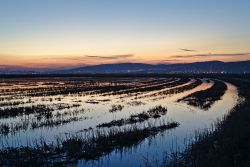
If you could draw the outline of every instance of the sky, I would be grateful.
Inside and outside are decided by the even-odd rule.
[[[133,62],[157,64],[166,63],[180,63],[215,60],[226,61],[235,61],[250,60],[250,0],[244,0],[135,0],[0,0],[0,65],[13,66],[38,67],[44,68],[51,67],[65,67],[82,66],[96,64],[127,62]]]

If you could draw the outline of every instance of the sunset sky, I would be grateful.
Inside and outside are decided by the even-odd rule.
[[[176,63],[213,60],[230,61],[250,60],[250,0],[0,0],[0,65],[10,65],[32,67],[62,67],[121,62],[165,63]]]

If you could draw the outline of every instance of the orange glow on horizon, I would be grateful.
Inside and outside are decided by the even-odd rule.
[[[1,59],[0,65],[20,66],[24,67],[33,68],[47,68],[70,67],[77,67],[82,66],[102,64],[123,63],[127,62],[134,63],[162,64],[188,63],[194,62],[207,61],[211,61],[216,60],[228,62],[233,61],[239,61],[239,56],[224,56],[226,55],[220,56],[216,56],[192,57],[192,56],[200,53],[192,53],[184,54],[181,51],[174,53],[168,55],[157,53],[159,55],[145,55],[141,56],[133,55],[125,57],[126,55],[123,58],[120,54],[110,56],[108,55],[93,56],[83,55],[77,54],[79,55],[36,55],[34,56],[30,55],[26,56],[22,55],[9,55],[5,54],[0,55]],[[240,60],[249,60],[249,55],[243,55]],[[184,55],[181,57],[175,57],[175,55]]]

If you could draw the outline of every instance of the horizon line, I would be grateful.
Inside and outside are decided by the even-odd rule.
[[[155,65],[167,65],[184,64],[200,63],[211,62],[217,62],[228,63],[239,62],[243,62],[250,61],[250,59],[247,60],[232,61],[228,61],[215,60],[203,61],[199,61],[187,62],[169,63],[152,63],[134,62],[121,62],[109,63],[91,64],[74,65],[51,67],[53,65],[49,66],[42,66],[38,67],[21,65],[14,65],[0,64],[0,69],[12,69],[16,68],[25,69],[30,69],[36,70],[34,69],[40,70],[47,69],[45,70],[60,69],[69,69],[85,67],[93,66],[106,65],[124,64],[138,64]]]

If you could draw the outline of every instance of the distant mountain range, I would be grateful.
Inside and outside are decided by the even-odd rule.
[[[34,73],[47,74],[45,73],[64,74],[101,74],[106,73],[104,74],[111,73],[250,73],[250,61],[229,62],[213,61],[208,61],[206,62],[183,63],[175,64],[159,64],[155,65],[151,64],[135,63],[126,63],[108,64],[94,65],[75,68],[62,70],[63,69],[36,69],[34,68],[30,69],[19,67],[14,67],[16,68],[5,66],[0,66],[0,74],[11,74],[28,73],[26,74]]]
[[[103,64],[99,65],[87,66],[68,70],[58,71],[61,73],[99,73],[97,74],[104,73],[250,73],[250,61],[230,62],[212,61],[208,61],[206,62],[185,63],[175,64],[157,64],[157,65],[138,63],[130,63],[108,64]]]

